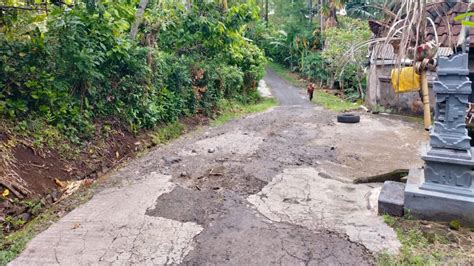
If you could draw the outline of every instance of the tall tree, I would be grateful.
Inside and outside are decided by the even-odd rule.
[[[130,35],[129,35],[131,39],[135,39],[138,32],[138,29],[143,19],[143,16],[146,8],[148,4],[149,0],[140,0],[139,8],[137,10],[135,17],[135,19],[130,31]]]

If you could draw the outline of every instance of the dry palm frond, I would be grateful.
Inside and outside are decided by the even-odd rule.
[[[379,46],[382,47],[389,45],[394,46],[396,54],[396,62],[399,68],[405,59],[418,56],[415,48],[427,41],[427,28],[433,31],[431,41],[433,40],[438,48],[440,45],[434,17],[441,19],[448,27],[447,32],[450,44],[456,43],[451,40],[453,38],[451,24],[447,15],[451,8],[453,8],[460,1],[439,1],[417,0],[404,0],[402,1],[397,1],[399,7],[395,17],[389,23],[390,27],[387,28],[384,36],[381,41],[375,41],[383,44]],[[374,56],[378,56],[380,52],[379,50],[374,50]]]
[[[409,59],[416,58],[417,49],[414,49],[427,41],[427,28],[429,27],[432,32],[433,37],[430,41],[434,41],[436,46],[439,47],[438,35],[435,22],[433,17],[440,18],[447,26],[448,40],[450,44],[457,43],[452,40],[452,29],[447,15],[450,9],[460,2],[458,1],[403,0],[398,0],[394,1],[386,1],[381,7],[392,11],[384,13],[390,14],[385,22],[380,23],[381,31],[377,36],[370,40],[357,44],[353,49],[361,49],[368,46],[372,48],[372,58],[380,58],[383,53],[387,51],[387,47],[393,46],[395,55],[395,66],[399,68],[410,61]],[[346,52],[344,58],[349,62],[351,59],[352,50]]]

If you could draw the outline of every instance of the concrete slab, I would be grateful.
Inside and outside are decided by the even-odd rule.
[[[393,216],[402,217],[404,213],[404,196],[405,184],[403,183],[391,181],[386,181],[383,186],[378,200],[378,211],[379,215],[387,214]]]
[[[90,201],[70,213],[59,222],[55,224],[32,240],[20,256],[8,265],[121,265],[133,264],[150,265],[179,264],[192,248],[191,244],[195,236],[201,232],[203,228],[199,225],[191,222],[185,223],[159,217],[152,217],[145,215],[147,209],[155,204],[156,197],[173,189],[175,185],[169,182],[170,176],[166,176],[156,173],[152,173],[146,177],[143,182],[126,184],[121,188],[113,188],[102,191]]]
[[[316,231],[325,228],[348,235],[349,239],[354,242],[360,243],[373,252],[382,252],[397,253],[400,245],[394,230],[384,223],[383,218],[377,215],[377,207],[372,204],[371,194],[378,192],[377,185],[361,185],[347,184],[334,180],[320,177],[318,170],[311,168],[290,168],[279,175],[259,193],[249,197],[248,201],[254,205],[259,212],[269,219],[278,222],[284,222],[301,225]]]

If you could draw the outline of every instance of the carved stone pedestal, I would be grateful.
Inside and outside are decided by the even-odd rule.
[[[460,220],[464,226],[474,226],[474,197],[442,192],[431,190],[421,189],[421,187],[426,181],[423,169],[413,169],[410,172],[405,190],[405,204],[406,214],[412,215],[420,219],[449,222],[453,220]]]
[[[471,92],[471,82],[468,78],[469,73],[468,66],[468,53],[464,52],[448,58],[439,58],[438,71],[438,80],[434,82],[434,90],[436,94],[435,122],[430,134],[431,138],[429,151],[422,158],[426,162],[424,170],[411,171],[405,191],[405,208],[413,215],[424,219],[446,221],[459,219],[467,225],[474,225],[474,187],[473,183],[474,171],[474,164],[473,151],[470,145],[470,138],[466,129],[465,118],[469,96]]]

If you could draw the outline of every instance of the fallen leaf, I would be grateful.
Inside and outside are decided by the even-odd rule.
[[[87,179],[83,180],[83,185],[86,187],[90,187],[93,183],[94,181],[91,179]]]
[[[116,155],[115,153],[117,160],[120,156],[120,155],[118,151],[117,150]]]
[[[68,186],[68,182],[59,180],[60,179],[56,178],[54,180],[56,184],[57,185],[61,188],[64,188]]]
[[[9,197],[7,196],[11,193],[10,192],[8,189],[4,189],[3,194],[2,192],[2,196],[6,198],[7,197]]]

